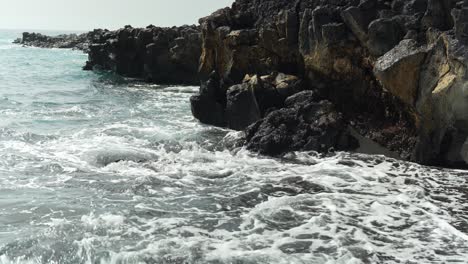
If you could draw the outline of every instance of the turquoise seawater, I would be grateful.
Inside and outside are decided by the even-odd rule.
[[[199,88],[151,85],[124,79],[111,74],[81,71],[88,56],[78,51],[21,47],[10,43],[21,34],[14,31],[0,31],[0,263],[250,263],[468,263],[468,189],[466,172],[423,167],[382,157],[342,153],[327,157],[301,152],[288,154],[281,158],[262,157],[244,150],[229,147],[239,134],[227,130],[201,125],[190,114],[189,98]]]

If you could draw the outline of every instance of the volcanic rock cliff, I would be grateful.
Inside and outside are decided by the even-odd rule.
[[[441,0],[236,0],[230,8],[224,8],[200,20],[200,26],[133,28],[129,26],[116,31],[96,30],[87,34],[52,37],[25,33],[21,44],[45,47],[79,48],[89,52],[89,59],[84,70],[109,70],[124,76],[164,84],[201,84],[199,93],[191,98],[192,113],[203,123],[245,131],[243,142],[249,149],[270,155],[274,155],[297,150],[313,150],[325,153],[336,150],[349,150],[383,154],[424,164],[448,166],[468,166],[468,88],[466,84],[468,59],[468,1]]]
[[[45,48],[68,48],[82,50],[88,54],[89,58],[83,70],[98,70],[111,71],[123,76],[161,84],[182,84],[199,85],[198,69],[202,43],[200,26],[187,26],[164,28],[151,25],[146,28],[134,28],[130,26],[114,31],[110,31],[106,29],[98,29],[82,34],[64,34],[56,36],[49,36],[38,33],[23,32],[23,37],[14,41],[14,43],[29,46]]]
[[[126,77],[139,78],[151,82],[167,84],[188,84],[199,85],[198,71],[198,67],[201,50],[201,35],[199,27],[195,26],[188,26],[165,28],[150,26],[146,28],[134,28],[127,26],[116,31],[105,31],[96,38],[94,38],[90,46],[89,59],[84,69],[89,70],[95,69],[110,70]]]
[[[245,141],[249,148],[268,154],[276,154],[294,150],[315,150],[325,152],[330,149],[347,150],[354,149],[366,151],[369,146],[380,147],[401,158],[431,165],[464,165],[468,159],[465,142],[468,134],[467,68],[468,56],[468,2],[448,0],[238,0],[229,8],[222,9],[207,17],[200,19],[203,43],[199,72],[203,82],[199,94],[191,98],[193,115],[205,123],[241,130],[246,129]]]

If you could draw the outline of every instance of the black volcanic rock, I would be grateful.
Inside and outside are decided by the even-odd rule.
[[[87,33],[79,34],[65,34],[54,36],[50,36],[44,35],[40,33],[34,33],[24,32],[21,39],[18,39],[13,42],[16,44],[20,44],[26,46],[45,48],[75,49],[85,51],[83,52],[88,52],[90,43],[98,36],[102,34],[105,30],[96,29],[96,30]]]
[[[226,125],[225,111],[225,107],[226,101],[221,102],[216,100],[219,96],[216,95],[219,91],[220,81],[216,73],[212,73],[209,78],[206,82],[202,83],[200,90],[204,91],[198,95],[195,95],[190,98],[191,106],[191,110],[194,117],[204,123],[222,127]]]
[[[443,165],[468,163],[468,101],[465,87],[468,76],[468,1],[444,0],[304,0],[300,1],[280,0],[236,0],[230,8],[222,9],[200,20],[203,44],[199,70],[201,80],[205,83],[212,72],[217,72],[218,88],[211,88],[208,96],[203,88],[198,95],[217,104],[205,104],[204,113],[220,112],[225,121],[216,123],[239,129],[259,118],[259,112],[261,120],[248,129],[248,146],[261,152],[274,153],[290,149],[307,149],[298,146],[287,148],[281,146],[300,144],[307,144],[305,122],[300,121],[302,114],[289,106],[302,98],[289,99],[286,107],[279,99],[262,99],[262,89],[255,88],[253,93],[246,93],[253,88],[244,82],[244,76],[267,76],[273,73],[282,72],[302,80],[303,90],[313,90],[313,100],[321,99],[331,104],[340,117],[330,124],[342,126],[339,132],[331,132],[330,139],[348,126],[361,137],[368,139],[398,154],[401,158],[426,164]],[[272,109],[268,110],[261,106],[274,101]],[[304,101],[303,105],[311,105],[311,101]],[[316,126],[316,121],[311,121],[309,125]],[[324,147],[337,145],[330,143]],[[314,148],[322,151],[326,148]],[[316,111],[323,111],[323,106]]]
[[[201,35],[199,27],[195,26],[188,26],[165,28],[150,26],[146,28],[134,28],[127,26],[116,31],[107,31],[103,32],[90,43],[89,59],[84,68],[86,70],[100,69],[103,70],[109,70],[126,77],[139,78],[151,82],[173,84],[190,84],[194,85],[199,84],[198,71],[198,67],[201,50]]]
[[[306,104],[303,100],[297,100],[301,97],[310,99],[311,92],[302,92],[297,94],[294,98],[288,99],[288,106],[270,113],[262,120],[249,127],[246,131],[247,148],[269,155],[275,155],[291,151],[310,151],[327,152],[331,150],[353,150],[359,147],[359,143],[350,133],[342,114],[337,111],[331,102],[327,101],[318,101],[307,100]]]
[[[227,100],[226,113],[229,127],[236,130],[242,130],[251,124],[257,121],[261,118],[261,113],[257,101],[255,97],[255,90],[254,86],[248,83],[242,83],[244,84],[235,85],[229,88],[227,94]]]
[[[195,117],[205,123],[213,125],[222,125],[237,130],[243,130],[252,124],[264,117],[270,112],[283,107],[286,99],[290,96],[305,89],[303,80],[295,76],[277,72],[262,76],[258,75],[246,75],[240,84],[230,86],[228,81],[221,83],[217,75],[214,71],[208,80],[201,85],[201,93],[192,97],[192,111]],[[206,102],[211,99],[215,104]],[[226,90],[221,90],[220,87],[226,87]],[[200,107],[202,101],[204,100],[203,107]],[[225,121],[218,120],[221,116]],[[194,102],[197,106],[193,107]]]

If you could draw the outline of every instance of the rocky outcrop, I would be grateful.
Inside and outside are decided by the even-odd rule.
[[[89,46],[95,37],[101,34],[104,30],[97,29],[88,33],[80,34],[63,34],[55,36],[49,36],[38,33],[34,33],[24,32],[21,38],[14,41],[15,44],[20,44],[26,46],[45,48],[75,49],[80,50],[87,52],[89,51]]]
[[[348,128],[343,115],[336,110],[331,102],[327,101],[318,101],[313,91],[304,91],[290,97],[286,100],[285,107],[267,114],[265,118],[249,127],[246,132],[247,147],[265,154],[280,154],[287,151],[300,150],[324,152],[328,152],[332,150],[355,150],[359,145],[357,139],[352,136]]]
[[[416,42],[413,40],[403,40],[401,43],[377,60],[374,69],[375,76],[385,88],[408,105],[412,105],[416,102],[422,65],[422,63],[426,56],[426,52],[424,48],[418,47]]]
[[[246,133],[247,147],[268,154],[292,150],[309,149],[323,151],[329,148],[348,149],[355,144],[342,144],[344,138],[349,138],[349,130],[357,138],[364,138],[384,147],[401,158],[427,164],[450,166],[464,164],[468,161],[467,145],[468,127],[468,99],[465,86],[468,61],[468,1],[442,0],[338,0],[334,1],[314,0],[266,0],[260,1],[238,0],[229,8],[222,9],[200,20],[203,42],[199,72],[203,82],[200,94],[192,97],[192,112],[203,122],[241,130],[250,125]],[[263,76],[271,76],[280,72],[301,81],[302,88],[292,93],[308,89],[319,99],[307,100],[305,109],[314,109],[328,117],[328,122],[321,122],[322,114],[308,114],[287,105],[284,96],[271,96],[279,87]]]
[[[278,73],[264,76],[255,75],[251,76],[247,75],[244,79],[242,84],[231,86],[227,92],[226,117],[228,121],[228,126],[233,129],[239,130],[243,130],[253,123],[259,120],[268,113],[274,110],[282,107],[287,97],[303,90],[303,84],[301,80],[295,76]]]
[[[199,84],[198,71],[198,67],[201,50],[201,34],[198,26],[187,26],[167,28],[163,28],[152,26],[145,28],[134,28],[127,26],[116,31],[105,31],[95,37],[90,45],[89,59],[84,69],[89,70],[98,69],[105,70],[109,70],[126,77],[143,79],[150,82],[169,84]]]
[[[98,29],[79,35],[75,34],[52,36],[48,36],[38,33],[23,33],[23,37],[13,42],[17,44],[45,48],[65,48],[82,50],[88,54],[89,58],[83,70],[99,70],[110,71],[126,77],[139,79],[160,84],[181,84],[200,85],[198,74],[199,63],[202,42],[200,28],[196,26],[186,26],[166,28],[156,27],[151,25],[146,28],[134,28],[130,26],[114,31]]]
[[[89,60],[84,68],[109,70],[124,76],[160,83],[179,84],[198,84],[201,78],[200,93],[190,98],[193,115],[203,123],[245,131],[245,141],[248,148],[267,154],[277,154],[293,150],[313,150],[325,152],[331,149],[365,151],[364,146],[370,145],[404,159],[432,165],[459,166],[468,164],[468,96],[466,87],[468,58],[468,1],[443,0],[236,0],[230,8],[222,9],[200,20],[201,25],[166,28],[150,26],[144,29],[127,26],[117,31],[98,31],[85,37],[89,43]],[[24,44],[48,47],[74,47],[80,41],[50,39],[41,35],[24,35]]]

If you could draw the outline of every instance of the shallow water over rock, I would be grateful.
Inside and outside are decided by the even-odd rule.
[[[170,87],[133,83],[115,76],[101,75],[80,71],[87,56],[77,51],[24,48],[7,44],[18,36],[16,32],[0,32],[0,263],[332,263],[465,263],[468,258],[468,174],[464,171],[445,170],[425,167],[382,157],[343,153],[326,157],[304,152],[290,153],[281,158],[270,158],[256,155],[245,150],[225,148],[237,135],[230,131],[198,124],[190,114],[189,98],[198,87]]]

